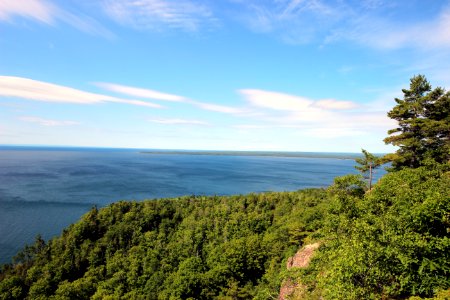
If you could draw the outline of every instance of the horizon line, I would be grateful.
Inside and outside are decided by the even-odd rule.
[[[185,152],[220,152],[243,153],[309,153],[313,153],[336,154],[361,154],[361,152],[326,151],[322,151],[282,150],[240,150],[218,149],[196,149],[174,148],[152,148],[130,147],[123,147],[101,146],[87,146],[65,145],[50,145],[28,144],[0,144],[0,148],[11,148],[15,147],[20,148],[40,148],[83,149],[100,149],[109,150],[107,149],[116,150],[138,150],[144,153],[149,151],[149,153],[161,151],[162,152],[178,152],[176,151]],[[373,154],[383,155],[388,153],[375,153]]]

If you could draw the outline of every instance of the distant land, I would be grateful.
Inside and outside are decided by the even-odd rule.
[[[275,157],[304,158],[322,158],[345,159],[354,159],[362,156],[360,153],[351,153],[329,152],[293,152],[271,151],[232,151],[210,150],[149,150],[147,151],[141,151],[142,154],[165,155],[169,154],[172,155],[199,155],[222,156],[252,156]]]
[[[136,151],[142,154],[161,155],[194,155],[217,156],[246,156],[269,157],[303,158],[321,158],[344,159],[354,159],[362,156],[362,153],[344,152],[312,152],[290,151],[259,151],[251,150],[247,151],[241,150],[192,150],[170,149],[154,149],[132,148],[118,148],[78,146],[28,145],[0,145],[0,150],[25,150],[48,151],[109,151]],[[382,156],[387,153],[373,153],[378,156]]]

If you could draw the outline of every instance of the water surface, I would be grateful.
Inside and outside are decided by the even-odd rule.
[[[355,172],[353,159],[343,159],[349,155],[310,155],[262,155],[234,155],[228,151],[225,155],[214,153],[202,153],[196,156],[191,153],[156,151],[145,153],[140,150],[62,148],[0,147],[0,263],[9,262],[13,255],[27,243],[31,243],[37,234],[41,234],[46,240],[61,233],[62,229],[74,222],[94,205],[100,207],[119,200],[138,200],[187,195],[226,195],[270,191],[288,191],[311,187],[325,187],[332,183],[334,177]]]

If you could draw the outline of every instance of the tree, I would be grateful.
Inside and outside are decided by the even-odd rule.
[[[409,89],[402,89],[404,95],[403,99],[394,99],[398,103],[392,110],[388,112],[388,116],[398,122],[398,127],[388,131],[389,136],[384,139],[385,143],[400,147],[396,153],[388,158],[392,163],[393,170],[399,170],[405,168],[415,168],[426,165],[433,164],[442,164],[450,161],[450,93],[439,87],[434,89],[423,75],[418,75],[411,78]]]
[[[322,291],[323,299],[429,299],[439,291],[450,289],[450,214],[450,177],[445,173],[420,167],[390,173],[383,177],[371,193],[364,194],[357,202],[350,196],[332,202],[331,211],[323,229],[329,242],[323,246],[310,267],[316,268],[317,273],[311,280],[317,281],[317,285]],[[345,201],[351,205],[341,206],[341,210],[336,210],[336,205]],[[352,214],[346,213],[349,209],[353,210]],[[449,299],[444,297],[435,299]],[[419,297],[407,297],[415,295]]]
[[[373,175],[374,169],[378,168],[382,163],[381,159],[370,153],[364,149],[362,149],[362,154],[363,152],[364,157],[355,159],[356,163],[360,164],[359,165],[354,167],[358,170],[359,170],[368,181],[369,185],[369,190],[371,190],[372,186]]]

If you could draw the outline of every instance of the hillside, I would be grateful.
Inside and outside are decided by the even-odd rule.
[[[411,299],[433,298],[450,300],[450,174],[447,167],[430,170],[424,168],[408,169],[391,173],[383,177],[371,191],[364,192],[357,178],[352,175],[336,178],[335,183],[330,189],[332,199],[328,206],[325,220],[321,229],[322,246],[307,269],[290,269],[285,274],[285,278],[296,283],[301,288],[293,293],[295,299]]]
[[[358,176],[351,175],[338,178],[328,190],[314,189],[292,192],[255,194],[227,197],[188,197],[137,202],[119,202],[98,210],[94,208],[77,223],[66,229],[61,236],[46,243],[40,239],[17,256],[15,264],[4,266],[0,278],[0,299],[223,299],[277,299],[282,282],[288,280],[302,284],[301,298],[350,299],[405,299],[412,295],[431,297],[450,287],[450,176],[444,171],[419,168],[391,173],[385,176],[371,192],[364,192],[365,184]],[[304,242],[320,240],[322,245],[308,269],[286,268],[286,262]]]
[[[284,259],[295,252],[302,239],[320,227],[327,200],[325,190],[306,190],[297,192],[256,194],[228,197],[186,197],[177,199],[151,200],[143,202],[119,202],[98,210],[94,208],[77,223],[65,230],[61,236],[50,241],[46,246],[41,239],[35,245],[28,248],[19,256],[14,267],[6,267],[1,276],[0,299],[22,298],[27,294],[31,299],[54,296],[59,299],[80,299],[87,298],[102,299],[106,297],[134,299],[185,299],[191,297],[197,299],[210,299],[216,297],[246,299],[256,297],[263,299],[277,295],[281,279],[280,274]]]

